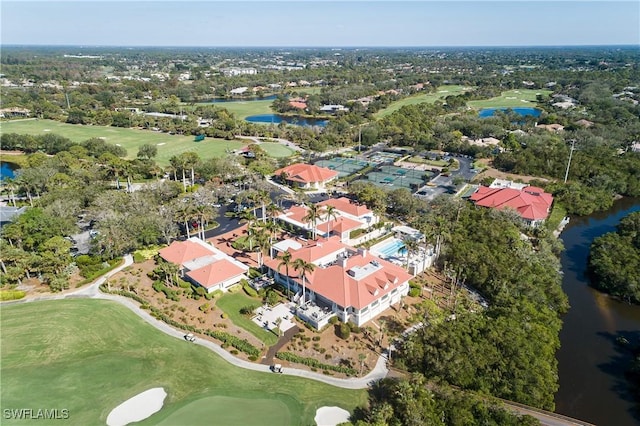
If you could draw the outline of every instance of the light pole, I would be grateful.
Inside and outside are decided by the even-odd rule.
[[[572,138],[571,142],[571,146],[570,153],[568,161],[564,179],[564,183],[566,184],[568,177],[569,170],[572,158],[572,154],[575,148],[575,144],[576,140]]]

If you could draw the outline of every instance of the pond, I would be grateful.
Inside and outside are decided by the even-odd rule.
[[[0,162],[0,180],[3,180],[8,178],[11,179],[15,177],[15,172],[18,168],[17,164],[5,162]]]
[[[275,114],[262,114],[260,115],[253,115],[245,118],[246,121],[254,123],[277,124],[284,122],[288,124],[303,126],[317,126],[324,127],[328,124],[328,120],[324,119],[319,119],[307,118],[296,116],[286,116]]]
[[[494,116],[496,111],[500,111],[505,112],[508,110],[510,110],[517,114],[521,116],[527,116],[540,117],[542,110],[536,108],[530,107],[515,107],[511,108],[484,108],[479,111],[479,118],[485,118]]]

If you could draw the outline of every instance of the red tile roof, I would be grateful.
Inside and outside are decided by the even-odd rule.
[[[512,188],[492,188],[481,186],[469,199],[479,206],[502,209],[503,208],[510,208],[516,210],[521,217],[528,220],[543,220],[547,218],[553,201],[553,196],[540,188],[531,186],[526,187],[521,190],[517,190]]]
[[[210,288],[230,279],[238,276],[244,273],[243,269],[229,261],[224,259],[220,259],[201,268],[191,271],[185,274],[205,288]]]
[[[213,251],[206,248],[201,245],[188,240],[186,241],[175,241],[169,246],[159,250],[159,255],[166,261],[180,265],[182,265],[186,262],[205,256],[209,256],[213,254]]]
[[[356,229],[362,226],[362,222],[343,216],[339,216],[335,219],[333,219],[329,222],[319,223],[316,228],[324,233],[330,232],[329,231],[341,233]]]
[[[409,280],[412,276],[399,266],[368,254],[364,256],[358,254],[347,259],[347,266],[343,267],[339,263],[325,268],[317,268],[306,276],[306,287],[343,307],[353,306],[359,310],[369,305],[375,300],[383,297]],[[361,268],[369,265],[372,260],[377,261],[380,267],[362,278],[358,279],[349,275],[348,271],[354,268]]]
[[[318,294],[344,307],[353,306],[360,309],[370,304],[409,280],[412,276],[401,267],[372,255],[369,252],[365,254],[355,254],[345,260],[347,265],[343,267],[339,259],[332,265],[324,268],[316,266],[314,271],[306,274],[306,286]],[[338,237],[333,237],[328,240],[323,240],[318,244],[312,244],[297,250],[289,249],[293,260],[301,258],[308,262],[313,262],[323,257],[349,247],[339,242]],[[266,260],[264,265],[278,272],[279,258]],[[353,276],[347,272],[351,270],[367,270],[360,277],[358,273]],[[297,272],[290,267],[289,272],[292,278],[297,278]],[[371,261],[377,262],[379,266],[374,266]],[[280,268],[280,273],[284,273],[284,268]]]
[[[307,106],[306,102],[296,101],[290,101],[289,104],[291,106],[298,109],[303,109],[307,108]]]
[[[302,163],[298,163],[280,169],[274,172],[274,175],[278,176],[285,172],[288,175],[287,180],[304,183],[325,182],[337,176],[340,172],[317,166]]]
[[[357,203],[345,197],[341,197],[339,198],[332,198],[319,203],[318,204],[322,206],[333,206],[338,210],[345,213],[358,217],[371,213],[371,209],[368,209],[366,205]]]

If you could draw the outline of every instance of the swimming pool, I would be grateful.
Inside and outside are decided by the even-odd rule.
[[[380,256],[385,258],[392,257],[397,257],[406,254],[406,249],[403,241],[394,238],[389,242],[385,243],[383,246],[372,248],[372,251],[376,251]]]

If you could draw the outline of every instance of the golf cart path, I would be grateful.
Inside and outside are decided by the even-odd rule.
[[[149,324],[168,335],[184,341],[185,332],[174,328],[150,315],[146,310],[141,309],[135,301],[123,296],[103,293],[98,289],[107,279],[123,269],[133,264],[133,259],[132,255],[125,255],[123,264],[103,276],[87,287],[74,292],[58,295],[50,295],[24,299],[13,302],[4,302],[3,305],[49,300],[59,300],[77,298],[89,298],[115,301],[129,309],[135,314]],[[367,389],[371,383],[386,377],[388,370],[386,364],[386,355],[380,355],[375,366],[371,372],[364,377],[347,379],[336,378],[313,372],[287,367],[282,374],[315,380],[341,388],[352,389]],[[211,341],[200,338],[193,343],[184,342],[187,344],[196,344],[210,349],[232,365],[254,371],[271,372],[269,365],[258,364],[237,358],[228,352],[219,345]]]

